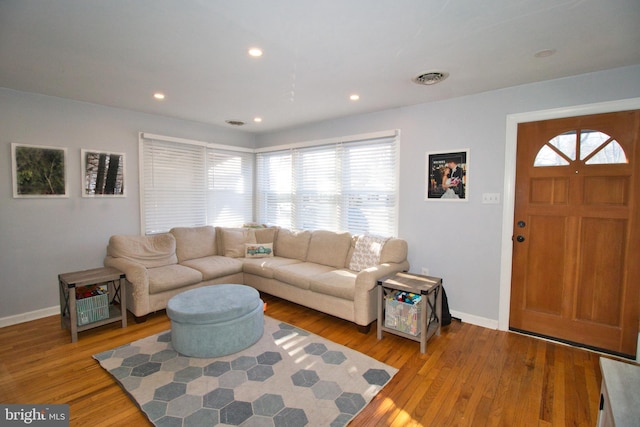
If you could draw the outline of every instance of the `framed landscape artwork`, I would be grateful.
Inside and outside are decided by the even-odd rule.
[[[425,201],[451,201],[456,202],[468,200],[468,191],[469,149],[452,151],[426,153],[425,186]]]
[[[125,197],[125,158],[124,153],[116,153],[81,149],[82,169],[82,197]]]
[[[67,164],[67,148],[62,148],[11,143],[12,157],[12,170],[13,194],[14,198],[68,197]]]

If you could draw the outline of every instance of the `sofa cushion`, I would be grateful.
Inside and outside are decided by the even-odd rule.
[[[176,238],[176,253],[179,264],[187,260],[216,255],[216,250],[215,229],[211,226],[204,226],[200,227],[181,227],[171,228],[170,233]]]
[[[128,235],[115,235],[110,237],[109,243],[107,249],[107,255],[117,258],[124,258],[142,265],[147,268],[151,268],[177,264],[176,247],[176,241],[173,235],[169,233],[146,236]]]
[[[247,258],[260,258],[273,257],[273,243],[245,243],[245,252],[244,256]]]
[[[309,289],[311,280],[313,277],[333,270],[332,267],[314,263],[302,262],[301,263],[291,264],[279,267],[274,269],[274,279],[278,280],[303,289]]]
[[[384,237],[367,234],[358,237],[349,265],[349,269],[356,271],[360,271],[379,264],[380,262],[382,250],[385,244],[389,239],[388,237]]]
[[[256,237],[256,243],[273,243],[275,242],[278,229],[277,227],[269,227],[265,228],[260,228],[254,229],[255,239]]]
[[[295,231],[283,228],[278,230],[274,251],[276,256],[287,258],[291,258],[305,261],[311,236],[311,232],[307,230],[299,231]]]
[[[220,256],[208,256],[210,257],[205,257],[186,261],[180,264],[199,271],[202,275],[204,280],[209,280],[217,278],[242,272],[243,267],[241,261],[233,258]]]
[[[267,278],[274,278],[274,271],[277,267],[298,263],[302,263],[302,261],[288,258],[274,257],[267,258],[255,259],[245,258],[243,261],[243,270],[245,274],[251,274]]]
[[[220,240],[222,251],[221,255],[235,258],[244,257],[245,251],[245,243],[256,243],[256,241],[254,229],[242,228],[218,228],[221,234],[221,240]]]
[[[338,268],[344,268],[345,262],[351,243],[351,237],[350,233],[344,232],[335,232],[323,230],[317,230],[312,232],[307,255],[306,261],[321,264]]]
[[[310,282],[310,290],[314,292],[325,294],[348,300],[353,301],[355,296],[355,283],[357,274],[355,272],[345,269],[335,270],[313,277]]]
[[[176,264],[166,266],[148,269],[149,281],[149,293],[152,294],[160,293],[169,290],[173,290],[182,287],[200,283],[203,279],[202,274],[198,271],[182,265]]]
[[[390,238],[386,243],[382,249],[380,256],[380,263],[401,263],[407,260],[408,252],[408,242],[405,240],[397,238]]]

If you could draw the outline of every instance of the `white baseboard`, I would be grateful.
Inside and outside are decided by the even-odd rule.
[[[0,327],[9,326],[34,320],[46,317],[60,314],[60,306],[53,306],[48,308],[47,308],[12,316],[0,318]],[[464,322],[491,329],[497,329],[499,321],[452,310],[451,315],[456,318],[460,319]]]
[[[51,307],[7,317],[0,318],[0,327],[4,327],[26,322],[42,318],[60,314],[60,306],[56,305]]]
[[[456,318],[461,319],[462,322],[472,324],[490,329],[498,329],[498,320],[490,319],[477,316],[453,310],[451,310],[451,315]]]

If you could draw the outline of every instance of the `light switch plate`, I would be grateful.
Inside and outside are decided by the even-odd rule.
[[[500,193],[483,193],[482,196],[482,203],[485,204],[499,204],[500,202]]]

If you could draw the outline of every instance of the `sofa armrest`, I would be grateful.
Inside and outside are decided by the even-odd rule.
[[[405,261],[401,263],[384,263],[363,270],[358,273],[356,277],[355,288],[356,295],[367,293],[375,287],[379,279],[397,272],[408,271],[409,267],[409,263]]]
[[[104,265],[108,267],[114,267],[125,273],[128,282],[127,287],[127,293],[128,299],[127,304],[127,308],[137,316],[141,316],[149,312],[149,276],[147,268],[142,264],[123,258],[118,258],[107,255],[104,260]]]
[[[362,326],[368,325],[377,318],[378,302],[377,291],[377,281],[384,277],[400,271],[408,271],[410,265],[406,260],[399,263],[385,263],[365,269],[358,273],[356,277],[354,300],[354,313],[355,323]]]

